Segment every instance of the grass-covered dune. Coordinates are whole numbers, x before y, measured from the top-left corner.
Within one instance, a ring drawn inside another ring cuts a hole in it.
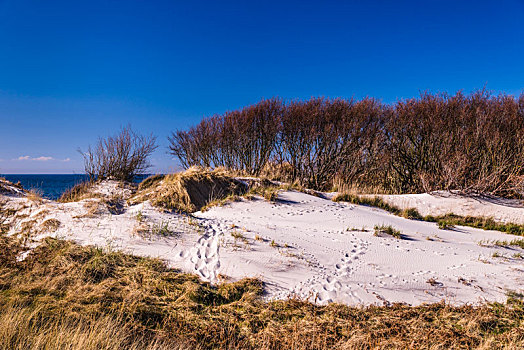
[[[425,348],[439,349],[456,348],[502,348],[515,349],[524,347],[524,302],[517,296],[510,297],[506,304],[488,304],[477,307],[470,306],[454,307],[440,303],[415,307],[397,304],[389,307],[352,307],[336,304],[321,306],[294,299],[282,301],[265,301],[262,296],[264,287],[257,279],[246,279],[233,283],[223,283],[215,286],[201,281],[196,276],[169,269],[160,260],[144,258],[48,238],[22,261],[15,259],[23,248],[3,234],[0,245],[0,349],[161,349],[194,348],[312,349]]]

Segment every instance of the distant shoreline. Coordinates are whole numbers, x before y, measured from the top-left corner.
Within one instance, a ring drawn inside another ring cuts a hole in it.
[[[44,198],[55,200],[59,198],[62,193],[66,190],[81,182],[88,180],[88,176],[85,174],[0,174],[0,176],[14,183],[20,182],[24,189],[39,191]],[[135,182],[139,182],[151,175],[152,174],[145,174],[137,177]]]

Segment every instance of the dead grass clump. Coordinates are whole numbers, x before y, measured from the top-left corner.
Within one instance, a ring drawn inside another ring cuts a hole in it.
[[[22,222],[21,224],[21,228],[19,232],[19,240],[20,238],[22,242],[27,242],[28,239],[36,232],[35,227],[37,223],[37,220],[31,219],[32,220],[27,220]]]
[[[10,226],[11,218],[16,213],[11,209],[5,208],[5,204],[1,202],[0,203],[0,235],[5,233],[9,230]]]
[[[30,189],[27,193],[27,198],[31,201],[37,203],[41,203],[43,200],[42,195],[42,191],[39,189]]]
[[[23,192],[24,190],[20,182],[19,182],[15,184],[9,181],[2,177],[0,177],[0,194],[18,194]]]
[[[184,343],[188,348],[219,349],[320,349],[429,348],[436,349],[459,348],[522,348],[524,344],[524,303],[518,294],[511,296],[506,304],[493,303],[476,307],[468,306],[455,307],[441,303],[413,307],[406,305],[355,307],[337,304],[320,306],[298,299],[265,301],[261,298],[262,282],[253,278],[214,286],[199,280],[196,276],[169,269],[158,259],[142,258],[92,247],[81,247],[73,243],[48,238],[23,261],[17,261],[12,252],[18,249],[7,237],[0,250],[0,349],[43,348],[79,348],[126,349],[164,349],[163,344],[171,344],[175,349]]]
[[[268,201],[273,202],[274,202],[278,199],[278,195],[279,191],[282,188],[279,186],[272,185],[269,185],[265,186],[260,186],[252,187],[247,194],[252,196],[255,195],[259,195]]]
[[[114,215],[119,215],[125,212],[125,201],[119,197],[115,196],[110,198],[103,201],[107,208],[110,213]]]
[[[85,181],[75,185],[71,188],[67,189],[60,197],[58,201],[63,203],[72,202],[76,202],[87,198],[91,198],[94,196],[91,190],[93,189],[94,182],[90,181]]]
[[[44,221],[40,224],[40,230],[44,232],[53,232],[55,231],[60,227],[61,223],[60,221],[54,218],[51,218]]]
[[[144,190],[158,184],[158,182],[164,179],[165,175],[156,174],[158,175],[153,175],[148,177],[141,182],[138,187],[138,189],[139,191]]]
[[[226,173],[219,170],[212,171],[197,167],[193,167],[183,172],[174,174],[167,175],[161,179],[151,180],[149,185],[143,186],[129,202],[136,203],[147,200],[150,200],[153,205],[165,208],[171,210],[177,210],[190,213],[200,210],[212,201],[223,199],[232,195],[243,195],[247,190],[247,186],[241,182],[227,175]]]

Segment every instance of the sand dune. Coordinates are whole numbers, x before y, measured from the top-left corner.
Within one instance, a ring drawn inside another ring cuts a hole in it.
[[[38,234],[33,245],[47,235],[72,240],[82,244],[94,244],[111,249],[121,249],[135,254],[159,257],[167,261],[170,266],[194,273],[213,283],[256,276],[266,283],[267,298],[286,298],[293,295],[321,303],[338,302],[354,305],[385,304],[401,302],[415,305],[443,300],[453,304],[476,303],[487,301],[505,301],[507,291],[524,291],[524,260],[516,255],[524,250],[517,247],[505,248],[478,243],[499,240],[511,240],[518,237],[497,232],[461,227],[450,230],[440,230],[435,223],[404,219],[375,208],[337,202],[294,191],[283,191],[275,203],[258,198],[231,203],[189,216],[162,211],[145,202],[130,206],[125,205],[121,211],[114,212],[98,198],[69,203],[59,203],[51,201],[33,202],[22,196],[2,197],[5,205],[19,210],[10,234],[18,234],[30,225]],[[478,208],[467,204],[473,199],[430,195],[405,195],[385,198],[397,204],[404,203],[409,207],[417,206],[423,214],[451,206],[456,213],[474,215]],[[498,206],[493,212],[496,217],[513,221],[524,217],[524,209],[499,203],[491,204]],[[374,225],[389,225],[402,232],[402,240],[383,234],[375,235]],[[46,223],[55,218],[60,224],[50,229]],[[482,204],[482,214],[491,213],[490,209]]]

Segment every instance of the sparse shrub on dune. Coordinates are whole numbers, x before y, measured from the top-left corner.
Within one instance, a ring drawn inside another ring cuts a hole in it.
[[[129,125],[121,129],[121,131],[116,135],[105,138],[100,138],[94,148],[89,147],[86,152],[79,151],[82,155],[84,159],[84,169],[91,181],[98,180],[111,179],[131,182],[138,175],[142,174],[150,167],[149,158],[156,148],[156,138],[152,135],[141,135],[134,132]]]

